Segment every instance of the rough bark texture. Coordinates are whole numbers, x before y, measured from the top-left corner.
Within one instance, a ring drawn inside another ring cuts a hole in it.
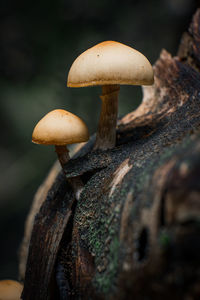
[[[85,186],[78,203],[75,203],[73,194],[63,175],[59,175],[50,190],[47,197],[35,218],[29,250],[24,286],[23,299],[59,299],[58,292],[60,288],[62,299],[200,299],[200,137],[199,133],[200,119],[200,10],[197,10],[187,34],[183,36],[177,57],[172,57],[164,49],[154,67],[155,75],[155,86],[144,88],[144,98],[139,108],[119,121],[117,132],[117,146],[112,150],[90,152],[93,140],[66,164],[66,177],[81,176]],[[57,278],[58,286],[54,282],[57,274]],[[64,270],[58,275],[58,270]],[[66,283],[64,289],[62,283]]]

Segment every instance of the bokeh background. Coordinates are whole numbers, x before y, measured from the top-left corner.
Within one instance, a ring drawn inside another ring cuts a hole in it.
[[[39,119],[52,109],[59,108],[67,109],[83,118],[88,125],[91,134],[96,131],[100,109],[100,101],[98,96],[101,92],[99,87],[72,89],[66,87],[67,74],[74,59],[83,51],[99,42],[106,40],[116,40],[131,46],[142,52],[149,59],[152,64],[156,61],[162,48],[167,49],[172,55],[176,55],[177,48],[183,31],[187,29],[192,15],[200,4],[197,0],[85,0],[75,0],[71,1],[63,0],[36,0],[32,1],[18,0],[0,0],[0,126],[1,130],[0,159],[0,279],[7,278],[17,279],[18,267],[18,258],[17,254],[23,234],[24,222],[34,194],[55,160],[55,155],[53,147],[38,146],[31,143],[31,136],[33,128]],[[141,87],[123,86],[120,91],[119,112],[121,116],[135,109],[142,99]]]

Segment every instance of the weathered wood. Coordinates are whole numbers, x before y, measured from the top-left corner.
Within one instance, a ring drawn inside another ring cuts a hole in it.
[[[38,189],[35,195],[30,209],[30,213],[28,215],[25,224],[24,234],[23,241],[22,241],[19,253],[19,277],[21,281],[24,281],[25,275],[26,265],[27,259],[30,240],[34,221],[36,215],[39,211],[46,198],[49,191],[53,184],[61,169],[61,167],[58,161],[56,161],[52,167],[48,175],[44,181]],[[84,143],[80,143],[74,148],[70,152],[71,157],[76,157],[76,155],[78,155],[79,150],[86,144]],[[82,150],[83,154],[88,152],[91,146],[92,145],[86,145]],[[94,139],[90,139],[93,144],[92,140]]]
[[[55,265],[60,244],[67,224],[69,223],[73,208],[76,203],[73,193],[70,186],[67,182],[65,177],[56,162],[46,179],[35,195],[31,210],[27,218],[24,239],[23,239],[20,251],[20,264],[19,262],[20,271],[19,275],[22,281],[24,277],[24,269],[27,261],[25,276],[25,281],[22,299],[56,299],[58,293],[56,288],[55,271]],[[91,140],[82,150],[82,154],[83,154],[91,150],[94,140],[92,137]],[[71,155],[75,157],[79,155],[78,152],[84,144],[84,143],[77,147],[72,151]],[[27,257],[27,251],[28,253],[28,260]]]
[[[60,242],[61,241],[64,229],[70,217],[72,206],[75,201],[70,187],[64,179],[64,174],[59,174],[45,201],[42,205],[38,214],[36,214],[35,220],[32,232],[32,235],[29,247],[29,252],[25,277],[25,282],[23,294],[23,299],[54,299],[54,289],[55,280],[53,277],[53,270]],[[48,290],[44,290],[44,286],[48,286]]]
[[[200,299],[200,259],[199,255],[200,247],[200,137],[199,133],[200,123],[200,9],[195,14],[188,33],[184,34],[177,57],[172,57],[164,49],[154,67],[155,75],[155,84],[151,87],[145,87],[143,101],[137,110],[127,115],[119,121],[117,132],[117,145],[114,149],[103,152],[99,151],[79,151],[81,156],[70,160],[65,169],[67,177],[81,176],[85,186],[78,203],[73,206],[73,194],[65,182],[65,178],[60,175],[52,187],[35,220],[32,234],[26,273],[23,299],[58,299],[58,287],[52,284],[55,280],[55,266],[62,265],[67,285],[66,299]],[[71,210],[71,219],[68,218]]]
[[[58,162],[56,162],[53,166],[44,182],[38,189],[34,197],[30,212],[26,220],[24,234],[23,241],[22,241],[19,253],[19,277],[21,281],[24,281],[25,276],[26,264],[28,254],[28,250],[34,221],[36,215],[39,211],[42,204],[46,198],[49,190],[58,174],[60,170],[60,166]]]

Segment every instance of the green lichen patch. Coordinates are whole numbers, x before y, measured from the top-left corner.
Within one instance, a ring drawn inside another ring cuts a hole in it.
[[[114,237],[110,245],[110,248],[108,260],[107,267],[104,271],[105,272],[97,272],[95,277],[93,281],[95,286],[96,286],[97,290],[102,292],[105,294],[108,292],[113,284],[113,282],[115,279],[119,264],[119,241],[117,237]]]

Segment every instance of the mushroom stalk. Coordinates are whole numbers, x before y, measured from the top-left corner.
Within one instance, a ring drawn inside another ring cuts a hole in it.
[[[115,147],[116,139],[116,128],[118,112],[118,96],[120,88],[120,86],[118,85],[103,85],[102,88],[102,94],[100,97],[102,101],[102,105],[100,117],[97,134],[96,137],[96,141],[94,146],[94,150],[98,149],[103,150],[110,149],[114,147]]]
[[[55,150],[57,154],[58,158],[63,170],[64,170],[64,165],[68,162],[70,158],[68,149],[67,149],[66,145],[55,145]]]
[[[55,150],[57,154],[58,158],[64,173],[66,175],[65,171],[64,166],[69,160],[70,159],[69,152],[66,146],[64,145],[55,145]],[[75,195],[76,199],[78,200],[80,199],[80,195],[83,189],[84,185],[80,177],[81,176],[75,176],[77,177],[69,178],[67,180],[71,186]]]

